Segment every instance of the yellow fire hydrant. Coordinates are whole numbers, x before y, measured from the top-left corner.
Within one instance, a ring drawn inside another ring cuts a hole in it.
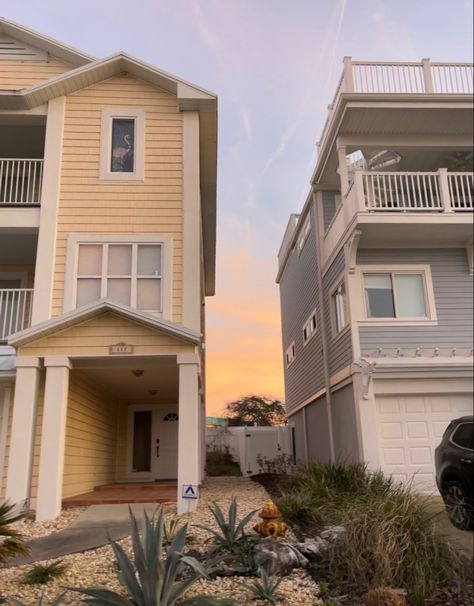
[[[258,516],[263,520],[254,527],[255,532],[264,537],[270,537],[268,536],[276,537],[283,534],[286,531],[287,527],[281,520],[281,514],[276,505],[269,499],[258,514]]]

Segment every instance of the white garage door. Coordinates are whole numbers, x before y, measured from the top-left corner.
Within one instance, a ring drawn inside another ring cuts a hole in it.
[[[393,476],[395,480],[404,482],[411,481],[414,488],[425,493],[437,492],[435,479],[434,452],[447,426],[452,419],[468,414],[472,414],[472,395],[434,395],[389,396],[377,396],[377,426],[380,463],[384,472]]]

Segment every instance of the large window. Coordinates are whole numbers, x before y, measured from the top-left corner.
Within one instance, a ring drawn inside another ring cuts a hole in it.
[[[76,282],[76,308],[106,297],[113,301],[145,311],[156,312],[162,312],[162,254],[162,244],[116,243],[90,243],[78,244]]]
[[[100,152],[100,178],[111,180],[141,180],[144,176],[144,111],[137,109],[118,109],[102,109],[102,118]]]
[[[367,318],[389,318],[422,319],[428,317],[427,304],[425,293],[424,273],[406,273],[390,272],[388,273],[372,273],[364,274],[364,287]]]

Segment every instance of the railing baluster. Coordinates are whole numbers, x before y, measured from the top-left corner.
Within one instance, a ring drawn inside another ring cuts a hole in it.
[[[12,334],[28,327],[31,323],[32,299],[33,289],[0,289],[0,341],[5,341]]]
[[[39,204],[41,200],[40,198],[43,172],[43,160],[33,159],[0,159],[0,205],[5,204],[10,205]]]

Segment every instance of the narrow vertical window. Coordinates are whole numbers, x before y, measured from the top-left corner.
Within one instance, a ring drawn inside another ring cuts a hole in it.
[[[348,320],[347,315],[347,306],[345,285],[343,281],[336,289],[333,293],[332,298],[333,315],[334,319],[335,329],[336,333],[341,332],[343,328],[347,325]]]
[[[111,157],[110,171],[113,173],[134,173],[135,144],[135,120],[132,118],[112,118]]]

